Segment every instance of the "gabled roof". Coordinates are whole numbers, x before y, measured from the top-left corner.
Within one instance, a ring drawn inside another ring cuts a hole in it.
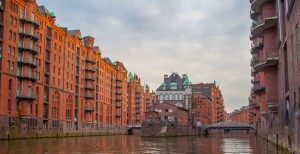
[[[111,58],[106,57],[102,59],[108,64],[113,65],[110,59]]]
[[[80,33],[80,30],[68,30],[68,34],[74,37],[77,33]]]
[[[162,91],[171,90],[171,82],[173,85],[177,84],[177,89],[175,90],[185,90],[185,88],[183,86],[184,81],[183,80],[177,73],[174,73],[170,75],[162,85],[158,88],[157,87],[157,91]],[[166,88],[164,89],[163,87],[165,86]]]
[[[42,6],[38,6],[37,9],[38,12],[44,16],[49,13],[49,11],[43,4]]]
[[[200,88],[196,88],[192,87],[192,92],[194,93],[198,92],[202,92],[204,96],[206,96],[211,99],[212,97],[211,90],[212,92],[212,84],[209,84],[209,86],[204,86],[206,87],[202,86]]]

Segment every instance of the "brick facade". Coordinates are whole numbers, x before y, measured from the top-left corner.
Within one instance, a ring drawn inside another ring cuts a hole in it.
[[[300,122],[300,102],[299,98],[300,92],[300,70],[299,64],[300,66],[299,27],[300,1],[294,0],[270,0],[266,1],[260,0],[250,0],[251,4],[251,9],[250,16],[253,21],[251,28],[250,38],[253,42],[251,50],[253,57],[251,62],[253,81],[253,87],[251,96],[249,100],[250,113],[249,117],[252,124],[256,125],[259,134],[274,142],[279,144],[289,149],[294,152],[299,153],[300,149],[299,140],[300,136],[298,123]]]

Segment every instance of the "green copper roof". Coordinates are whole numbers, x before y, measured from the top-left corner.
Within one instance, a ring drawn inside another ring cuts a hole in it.
[[[122,70],[122,73],[125,73],[125,70]]]
[[[183,85],[191,85],[191,83],[188,77],[188,75],[186,75],[186,77],[184,81]]]
[[[84,36],[80,35],[79,34],[78,39],[82,40],[84,38],[82,37]]]
[[[55,12],[50,12],[49,14],[52,18],[56,18],[56,16]]]
[[[102,51],[98,51],[98,54],[101,55],[102,53]]]
[[[166,86],[166,83],[163,83],[162,86]]]
[[[116,66],[116,62],[113,62],[113,65]]]
[[[177,83],[176,82],[172,82],[171,81],[170,86],[177,86]]]
[[[127,80],[128,84],[130,81],[133,77],[132,73],[130,72],[128,75]]]

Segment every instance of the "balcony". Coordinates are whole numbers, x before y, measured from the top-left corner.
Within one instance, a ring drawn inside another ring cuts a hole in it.
[[[19,33],[20,37],[26,37],[30,38],[35,41],[38,41],[40,39],[38,34],[32,31],[30,32],[26,32],[25,30],[21,29],[19,29]]]
[[[19,72],[18,70],[17,75],[20,80],[29,80],[33,82],[35,82],[37,80],[36,73],[30,73],[26,72],[28,73],[23,72]]]
[[[22,57],[18,57],[18,60],[17,61],[19,65],[28,65],[33,68],[36,68],[38,66],[38,62],[34,59],[23,59]]]
[[[95,111],[95,108],[93,107],[84,106],[84,110],[87,112]]]
[[[258,15],[257,13],[252,10],[250,10],[250,17],[252,20],[256,20]]]
[[[268,115],[267,111],[261,111],[260,113],[263,117],[267,118],[268,116]]]
[[[251,68],[251,76],[252,76],[256,75],[254,74],[258,72],[253,68]]]
[[[87,99],[95,99],[95,95],[93,94],[86,94],[83,96]]]
[[[117,82],[122,82],[123,81],[122,78],[118,77],[116,79]]]
[[[253,54],[257,52],[258,50],[259,52],[259,48],[260,50],[264,45],[263,41],[259,39],[256,41],[257,42],[251,44],[251,54]]]
[[[252,89],[254,93],[258,93],[265,92],[265,86],[263,85],[254,85],[253,89]]]
[[[140,100],[136,100],[136,104],[141,104]]]
[[[93,75],[91,76],[85,76],[85,80],[88,80],[95,81],[95,77]]]
[[[39,49],[35,46],[28,45],[24,45],[20,43],[18,45],[19,51],[28,51],[33,54],[35,55],[38,54]]]
[[[279,60],[279,56],[277,52],[277,49],[273,48],[275,49],[268,49],[264,50],[264,56],[263,58],[259,60],[259,62],[254,65],[253,65],[255,70],[257,71],[261,71],[267,67],[273,66],[277,65]]]
[[[116,113],[116,117],[119,118],[121,118],[121,114],[120,113]]]
[[[122,101],[122,98],[116,98],[116,101]]]
[[[252,10],[257,13],[261,13],[262,8],[262,4],[263,4],[271,0],[250,0],[251,6],[251,10]]]
[[[17,91],[16,94],[16,98],[20,100],[29,100],[30,101],[38,99],[36,98],[38,97],[34,94],[33,93],[29,93],[25,94],[20,91]]]
[[[257,25],[253,24],[252,25],[251,30],[251,34],[255,37],[262,37],[264,31],[267,29],[277,26],[277,22],[278,18],[276,13],[276,9],[275,8],[273,9],[264,9],[263,12],[263,22],[261,23],[257,23]]]
[[[260,82],[260,80],[256,78],[254,79],[252,79],[251,82],[253,84]]]
[[[272,103],[268,103],[266,104],[268,109],[272,112],[270,113],[278,114],[278,108],[279,110],[278,105],[278,104],[273,102]]]
[[[140,111],[137,111],[134,113],[139,114],[140,114]]]
[[[95,72],[97,70],[93,67],[85,67],[85,71]]]
[[[253,67],[259,63],[259,60],[255,59],[251,59],[251,61],[250,66],[254,66]]]
[[[93,85],[87,85],[86,84],[85,89],[91,90],[95,90],[95,86]]]
[[[258,109],[260,108],[260,104],[253,104],[253,108]]]
[[[117,96],[118,95],[122,95],[122,91],[116,91]]]
[[[95,64],[96,63],[96,59],[94,58],[87,57],[85,60],[87,62],[91,62],[89,63]]]
[[[120,103],[116,103],[116,108],[122,108],[122,104]]]
[[[35,28],[38,28],[39,26],[39,21],[35,18],[30,18],[32,19],[27,18],[23,15],[20,16],[20,21],[24,23],[27,22],[25,23],[29,23],[35,26]]]
[[[118,84],[117,83],[116,88],[122,88],[123,87],[122,84]]]
[[[139,109],[141,108],[140,105],[135,105],[137,106],[134,108]]]

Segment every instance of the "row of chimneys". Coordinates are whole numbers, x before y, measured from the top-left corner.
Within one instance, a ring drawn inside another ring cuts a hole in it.
[[[165,83],[168,78],[169,77],[168,74],[165,74],[164,77],[164,81]],[[182,74],[182,79],[185,80],[186,76],[186,74]],[[178,73],[177,72],[173,72],[172,75],[177,75]]]

